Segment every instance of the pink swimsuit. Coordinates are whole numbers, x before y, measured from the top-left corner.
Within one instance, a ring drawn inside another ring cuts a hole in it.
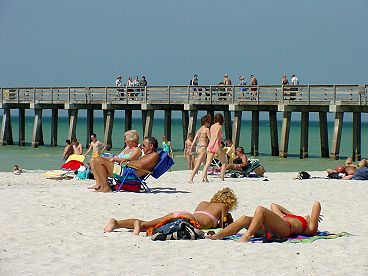
[[[202,214],[207,216],[214,222],[215,226],[215,228],[218,224],[219,220],[214,216],[210,213],[205,211],[196,211],[193,213],[186,211],[178,211],[173,213],[173,217],[176,218],[180,216],[181,216],[186,213],[189,214],[193,215],[198,214]]]
[[[211,140],[208,145],[207,150],[209,152],[216,154],[218,150],[220,145],[221,145],[222,134],[222,130],[219,131],[218,139],[214,140],[215,141]],[[211,139],[214,134],[212,132],[211,134]]]

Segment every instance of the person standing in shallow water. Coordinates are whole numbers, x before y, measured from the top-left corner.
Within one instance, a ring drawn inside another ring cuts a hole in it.
[[[169,156],[173,158],[174,157],[173,154],[172,146],[171,141],[169,141],[166,134],[164,134],[162,138],[163,142],[162,140],[162,149],[166,154],[167,152]]]
[[[68,139],[67,138],[66,143],[63,154],[63,160],[66,161],[69,157],[71,155],[74,153],[73,145],[72,145],[70,140]]]

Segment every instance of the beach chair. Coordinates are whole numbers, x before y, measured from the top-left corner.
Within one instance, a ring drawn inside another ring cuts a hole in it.
[[[174,163],[173,159],[165,152],[161,151],[159,154],[159,158],[158,162],[152,171],[147,171],[139,168],[135,168],[131,166],[126,167],[122,176],[114,177],[116,182],[115,191],[117,192],[121,190],[128,191],[133,191],[137,192],[141,191],[150,192],[150,190],[145,181],[151,176],[157,179],[167,171],[169,170]],[[147,173],[145,177],[138,177],[136,173],[137,169],[143,171]]]
[[[231,177],[237,177],[235,178],[242,177],[258,177],[263,176],[264,172],[265,172],[263,167],[259,160],[260,159],[249,159],[248,161],[249,165],[246,170],[242,171],[232,170],[227,171],[226,174],[231,174]]]

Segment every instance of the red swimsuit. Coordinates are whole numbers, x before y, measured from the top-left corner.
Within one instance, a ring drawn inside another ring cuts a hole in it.
[[[305,231],[308,225],[308,223],[306,219],[304,217],[291,214],[285,214],[283,218],[284,219],[286,217],[294,218],[300,221],[302,226],[302,232],[301,234]],[[267,239],[271,239],[272,237],[271,233],[268,231],[266,231],[266,237]],[[289,225],[290,233],[291,236],[291,229],[292,227],[289,221],[285,220]]]

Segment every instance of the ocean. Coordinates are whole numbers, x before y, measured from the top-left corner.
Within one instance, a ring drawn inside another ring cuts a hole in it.
[[[260,120],[259,151],[260,153],[258,157],[266,169],[266,171],[272,172],[324,170],[328,168],[334,168],[339,164],[343,164],[345,159],[352,154],[352,122],[344,122],[340,152],[340,160],[331,160],[327,158],[320,158],[320,147],[319,122],[315,121],[310,121],[309,133],[309,159],[299,159],[300,121],[294,118],[291,124],[289,144],[288,158],[281,158],[269,155],[271,154],[269,122],[266,120]],[[43,132],[45,145],[38,148],[30,148],[32,136],[33,122],[33,116],[26,116],[26,140],[27,146],[21,147],[16,145],[0,147],[0,171],[11,171],[15,163],[28,170],[45,170],[58,169],[62,163],[62,158],[63,146],[68,133],[68,122],[67,117],[59,117],[58,132],[58,147],[50,147],[51,121],[51,117],[43,116]],[[183,170],[187,169],[186,161],[183,156],[183,144],[181,119],[176,119],[172,118],[172,137],[171,139],[174,150],[174,156],[175,164],[172,170]],[[123,146],[124,120],[123,113],[117,112],[115,116],[112,140],[114,145],[110,152],[119,153]],[[242,125],[240,139],[240,145],[244,147],[246,152],[250,153],[251,123],[249,120],[243,120]],[[77,138],[84,146],[86,143],[86,118],[79,116],[77,127]],[[368,157],[368,122],[362,122],[362,157]],[[161,118],[154,118],[153,134],[158,140],[160,145],[164,129],[164,120]],[[98,117],[94,119],[94,131],[99,139],[103,141],[103,119]],[[18,142],[18,120],[17,116],[12,116],[13,139],[15,144]],[[142,133],[142,126],[140,118],[133,118],[133,128]],[[333,121],[329,120],[328,126],[329,142],[330,148],[333,129]],[[278,123],[278,133],[280,138],[281,130],[281,120]],[[196,126],[200,126],[199,119]]]

